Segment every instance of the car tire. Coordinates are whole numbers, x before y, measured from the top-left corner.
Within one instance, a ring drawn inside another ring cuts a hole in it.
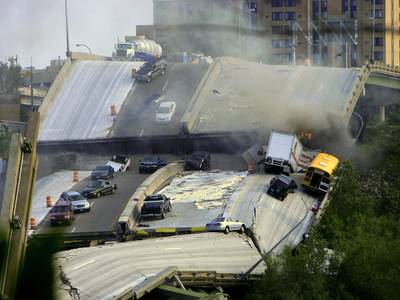
[[[224,230],[224,233],[227,234],[231,231],[230,230],[228,226],[226,226]]]
[[[246,228],[245,225],[242,225],[240,229],[240,233],[243,233],[241,234],[245,233]]]

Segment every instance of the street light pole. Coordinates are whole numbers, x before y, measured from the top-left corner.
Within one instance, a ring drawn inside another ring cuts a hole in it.
[[[91,50],[89,46],[85,44],[76,44],[76,47],[83,47],[87,48],[90,54],[92,54]]]
[[[68,13],[67,0],[63,1],[65,2],[65,13],[66,29],[66,40],[67,48],[66,55],[69,59],[71,52],[70,54],[69,39],[68,22]]]
[[[34,111],[34,107],[33,90],[33,72],[32,57],[30,57],[30,90],[31,106],[31,111]]]

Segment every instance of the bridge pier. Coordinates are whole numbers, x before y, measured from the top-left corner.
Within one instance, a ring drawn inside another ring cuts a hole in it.
[[[379,107],[379,120],[380,122],[384,122],[385,120],[385,106],[383,105]]]

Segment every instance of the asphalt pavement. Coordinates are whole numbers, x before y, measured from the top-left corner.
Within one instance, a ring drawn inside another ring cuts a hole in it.
[[[131,137],[161,135],[176,135],[180,133],[179,123],[182,117],[187,108],[193,94],[209,65],[196,65],[188,64],[170,63],[167,68],[166,74],[155,78],[149,83],[135,82],[122,107],[110,134],[113,137]],[[155,113],[160,101],[172,101],[176,103],[176,111],[171,121],[167,124],[160,124],[155,122]],[[145,99],[157,93],[161,95],[157,103],[146,103]]]
[[[126,289],[135,287],[145,279],[160,272],[165,268],[171,266],[177,266],[179,271],[214,271],[219,273],[242,274],[252,267],[261,257],[251,240],[244,235],[233,233],[226,235],[222,233],[206,233],[155,239],[151,239],[94,247],[77,249],[56,254],[55,264],[59,267],[58,272],[64,272],[63,277],[68,278],[68,282],[80,296],[75,298],[70,287],[64,285],[60,281],[56,282],[58,299],[111,299]],[[261,275],[264,271],[265,265],[261,264],[251,273]]]
[[[126,172],[116,174],[114,178],[109,181],[116,184],[118,188],[115,194],[111,195],[105,195],[99,198],[89,199],[88,200],[91,204],[91,211],[82,213],[75,214],[75,219],[71,225],[50,227],[49,215],[47,216],[37,231],[38,234],[41,234],[53,232],[75,232],[73,233],[84,232],[115,231],[117,220],[130,197],[135,191],[138,186],[150,175],[148,174],[138,174],[137,168],[131,168],[133,169]],[[81,192],[90,182],[90,177],[89,177],[82,180],[70,189]]]

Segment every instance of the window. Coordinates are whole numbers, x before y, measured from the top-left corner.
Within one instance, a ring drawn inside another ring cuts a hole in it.
[[[285,12],[285,20],[296,20],[296,12]]]
[[[357,17],[357,0],[351,0],[350,3],[350,17],[354,19]]]
[[[276,21],[279,20],[284,20],[284,16],[283,12],[272,12],[272,20]]]
[[[373,10],[371,10],[371,17],[376,19],[380,19],[383,18],[383,10],[381,9],[376,9],[375,12],[375,17],[374,14]]]
[[[383,46],[383,38],[381,37],[376,37],[374,40],[374,46]]]
[[[285,6],[288,7],[295,7],[296,5],[296,0],[285,0]]]
[[[327,11],[328,7],[328,5],[327,0],[321,0],[321,17],[325,19],[328,17]]]
[[[379,5],[383,4],[384,0],[377,0],[371,0],[371,6],[372,4],[373,6],[374,2],[375,1],[375,5]]]
[[[317,0],[313,0],[312,5],[312,15],[314,20],[317,20],[319,16],[319,1]]]
[[[374,60],[383,61],[384,59],[384,52],[382,51],[375,51],[374,54]]]
[[[342,0],[342,14],[347,14],[348,10],[348,0]]]
[[[282,7],[283,5],[283,0],[272,0],[271,3],[272,7]]]
[[[284,40],[272,40],[272,48],[283,48],[284,46]]]

